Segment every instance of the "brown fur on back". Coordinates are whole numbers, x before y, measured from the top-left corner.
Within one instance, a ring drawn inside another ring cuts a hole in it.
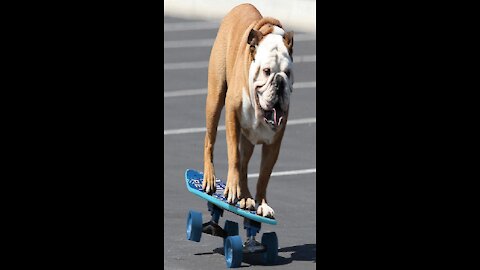
[[[221,24],[216,40],[212,49],[216,54],[220,54],[220,58],[225,62],[220,64],[220,66],[224,65],[226,74],[225,75],[226,82],[230,81],[230,78],[233,73],[233,68],[235,64],[236,56],[238,55],[239,51],[245,48],[241,45],[246,45],[246,38],[242,33],[248,33],[252,26],[252,24],[262,19],[262,16],[258,10],[251,4],[243,4],[234,8],[226,15]],[[219,44],[223,44],[224,47],[219,47]]]

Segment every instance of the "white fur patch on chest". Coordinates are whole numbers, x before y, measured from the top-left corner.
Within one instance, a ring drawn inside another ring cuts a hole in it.
[[[250,99],[246,89],[244,87],[242,90],[242,110],[240,123],[241,129],[242,134],[253,144],[264,144],[262,143],[270,144],[272,143],[275,135],[275,132],[263,122],[258,122],[258,121],[255,115],[255,111],[253,107]]]

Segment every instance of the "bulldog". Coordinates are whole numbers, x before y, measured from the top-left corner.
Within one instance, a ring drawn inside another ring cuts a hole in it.
[[[266,191],[272,170],[277,160],[288,117],[290,99],[293,83],[292,61],[293,32],[285,32],[277,19],[262,16],[252,4],[242,4],[232,9],[222,21],[211,51],[208,70],[208,92],[206,102],[206,132],[204,146],[204,177],[203,188],[209,195],[215,192],[215,173],[213,159],[214,147],[221,110],[225,107],[225,119],[228,162],[228,173],[226,187],[224,193],[229,204],[239,203],[242,209],[256,210],[259,215],[274,218],[274,210],[267,204]],[[255,146],[262,143],[262,155],[259,176],[254,200],[248,188],[247,175],[247,167]]]

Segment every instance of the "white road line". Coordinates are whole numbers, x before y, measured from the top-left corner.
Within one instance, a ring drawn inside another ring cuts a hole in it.
[[[312,62],[316,62],[316,55],[301,55],[297,56],[293,55],[293,59],[294,63],[299,63]]]
[[[207,130],[206,129],[205,127],[199,127],[195,128],[190,128],[176,129],[164,130],[164,135],[173,135],[184,134],[199,133],[203,133]],[[287,126],[303,124],[307,124],[316,123],[316,118],[301,118],[303,119],[298,119],[288,120],[287,125]],[[217,131],[221,131],[225,130],[225,126],[218,126]]]
[[[164,66],[164,70],[172,70],[187,69],[204,68],[208,67],[208,61],[199,61],[197,62],[189,62],[169,63],[165,63]]]
[[[164,70],[171,70],[188,69],[203,68],[208,67],[208,61],[199,61],[195,62],[190,62],[168,63],[164,63]],[[316,55],[305,55],[295,56],[294,54],[294,63],[316,62]]]
[[[304,118],[298,119],[288,120],[287,124],[288,126],[293,125],[305,124],[309,124],[316,123],[316,117],[312,117],[314,118]]]
[[[164,41],[164,49],[171,48],[182,48],[203,47],[210,47],[214,44],[214,39],[195,39],[191,40],[182,40]],[[313,41],[317,40],[315,35],[307,34],[299,34],[294,36],[294,42],[307,41]]]
[[[169,48],[181,48],[202,47],[209,47],[213,45],[214,39],[195,39],[193,40],[182,40],[168,41],[164,41],[164,49]]]
[[[313,81],[309,82],[294,82],[293,86],[295,91],[295,89],[311,88],[315,88],[316,86],[316,81]]]
[[[207,93],[207,89],[205,88],[201,88],[203,89],[196,89],[182,90],[170,91],[164,92],[164,98],[171,97],[191,96],[196,95],[206,95]]]
[[[199,30],[218,29],[220,25],[220,22],[183,22],[179,23],[164,23],[164,32],[184,31],[197,30]]]
[[[206,95],[207,93],[207,89],[205,88],[201,88],[203,89],[192,89],[184,90],[168,91],[164,92],[164,98],[173,97],[191,96],[198,95]],[[294,90],[296,89],[311,88],[315,88],[316,86],[316,81],[312,81],[314,82],[298,82],[294,83]]]
[[[311,168],[313,169],[295,170],[285,171],[273,172],[272,172],[271,176],[281,176],[294,175],[307,174],[312,173],[316,173],[316,168]],[[259,176],[258,172],[253,174],[248,174],[247,177],[250,178],[255,178]]]

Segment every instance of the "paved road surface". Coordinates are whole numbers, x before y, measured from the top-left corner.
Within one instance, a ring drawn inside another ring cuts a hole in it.
[[[184,183],[184,171],[188,168],[203,170],[203,147],[205,120],[205,90],[207,86],[207,69],[205,65],[209,58],[212,40],[216,37],[217,24],[203,21],[190,21],[169,17],[164,17],[165,30],[164,35],[164,94],[164,191],[164,269],[225,269],[221,238],[203,235],[200,244],[186,240],[185,231],[186,216],[190,208],[202,212],[204,219],[209,219],[206,202],[188,192]],[[242,266],[251,269],[314,269],[316,265],[316,141],[315,137],[316,133],[316,40],[314,35],[296,32],[294,51],[295,88],[291,98],[291,108],[290,117],[279,158],[274,170],[281,175],[271,177],[268,189],[268,199],[275,212],[279,224],[274,226],[263,223],[261,233],[275,230],[279,239],[279,258],[277,266],[262,266],[258,256],[250,255],[245,256]],[[227,161],[225,131],[219,131],[215,148],[215,165],[217,175],[224,180],[227,175]],[[259,173],[261,147],[257,145],[249,166],[249,174]],[[225,218],[238,222],[242,227],[243,220],[235,215],[226,212],[221,220],[222,227]],[[256,179],[250,176],[248,185],[255,194]],[[242,239],[245,240],[245,231],[241,230]],[[223,114],[219,125],[224,125]]]

